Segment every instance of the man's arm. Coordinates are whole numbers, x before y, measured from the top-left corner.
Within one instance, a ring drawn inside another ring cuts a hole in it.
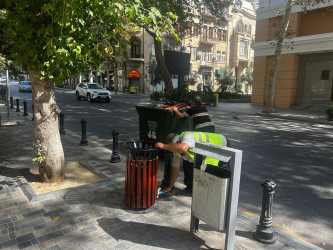
[[[186,116],[184,114],[178,111],[178,108],[173,108],[174,113],[180,118],[184,118]]]
[[[155,145],[156,148],[158,148],[166,150],[171,152],[180,154],[184,153],[188,150],[189,146],[190,145],[186,143],[168,144],[164,144],[160,142],[157,142]]]

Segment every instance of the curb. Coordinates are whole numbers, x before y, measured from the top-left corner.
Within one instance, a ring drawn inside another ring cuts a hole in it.
[[[283,242],[287,245],[296,249],[300,249],[300,246],[305,248],[304,249],[318,250],[323,249],[315,245],[297,237],[289,234],[282,229],[273,226],[271,227],[274,233],[275,238],[279,241]],[[259,220],[239,210],[237,212],[237,219],[243,223],[248,225],[253,228],[255,228],[259,224]],[[252,240],[256,241],[254,238]],[[274,246],[274,244],[271,245]]]
[[[257,113],[254,115],[265,117],[270,117],[275,118],[288,120],[299,121],[308,122],[318,124],[330,125],[333,126],[333,121],[328,121],[322,120],[324,121],[319,120],[315,120],[310,118],[300,117],[294,117],[296,116],[285,114],[287,115],[279,114],[271,114],[260,112],[258,113]]]

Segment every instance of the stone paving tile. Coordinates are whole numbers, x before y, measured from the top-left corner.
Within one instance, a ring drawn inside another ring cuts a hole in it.
[[[124,194],[125,159],[122,158],[122,164],[109,164],[110,151],[96,147],[77,148],[77,138],[63,137],[65,146],[73,149],[73,151],[82,155],[82,162],[110,179],[103,182],[72,189],[60,195],[42,195],[29,202],[21,189],[17,186],[18,179],[0,176],[0,181],[6,181],[7,185],[0,185],[4,189],[0,191],[0,211],[0,247],[7,249],[23,247],[27,249],[134,249],[221,249],[224,244],[225,234],[217,231],[204,223],[200,223],[198,233],[194,234],[189,232],[190,208],[191,198],[172,196],[171,198],[159,199],[157,209],[150,213],[140,214],[125,209],[123,200]],[[260,245],[251,238],[253,227],[243,222],[237,224],[236,241],[235,249],[290,249],[291,243],[280,241],[272,247]],[[60,220],[55,221],[54,216],[61,216]],[[176,184],[178,189],[184,186]],[[298,249],[296,242],[293,246]],[[72,160],[77,160],[72,155]],[[100,159],[99,163],[94,159]]]

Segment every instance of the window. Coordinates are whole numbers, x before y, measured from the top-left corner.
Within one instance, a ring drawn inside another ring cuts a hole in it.
[[[193,29],[193,36],[196,37],[198,36],[198,24],[194,24]]]
[[[174,50],[175,48],[175,44],[169,43],[169,48],[170,50]]]
[[[238,32],[240,33],[244,33],[244,25],[242,21],[238,21],[237,28],[238,28]]]
[[[322,70],[321,75],[321,80],[329,80],[329,75],[330,71],[328,70]]]
[[[193,35],[192,34],[192,27],[189,27],[186,31],[186,35],[189,36]]]
[[[216,60],[219,64],[221,61],[221,51],[217,51],[216,58]]]
[[[222,41],[227,42],[227,32],[226,30],[218,29],[217,33],[217,37],[218,41]]]
[[[204,26],[203,29],[203,39],[206,40],[207,40],[208,37],[206,36],[208,36],[207,31],[207,26]]]
[[[193,47],[192,50],[192,60],[197,60],[198,52],[197,54],[198,50],[198,49]]]
[[[222,41],[227,42],[227,32],[228,31],[224,30],[222,32]]]
[[[247,55],[247,48],[248,42],[245,40],[241,40],[240,42],[240,46],[239,51],[240,55]]]
[[[226,63],[226,52],[222,52],[222,63]]]
[[[153,56],[157,55],[155,53],[155,45],[156,44],[152,43],[152,56]]]
[[[207,57],[207,55],[206,51],[203,51],[202,54],[202,58],[201,56],[202,61],[206,61]]]
[[[251,25],[247,25],[247,28],[246,33],[249,35],[251,35],[252,29]]]
[[[132,40],[131,47],[131,58],[140,58],[140,42],[136,40],[134,40],[133,42]]]
[[[218,41],[222,41],[222,30],[220,29],[218,29],[217,33],[217,37]]]
[[[209,30],[209,39],[213,39],[213,27],[210,27]]]
[[[207,54],[207,61],[210,62],[212,61],[212,53],[210,50]]]

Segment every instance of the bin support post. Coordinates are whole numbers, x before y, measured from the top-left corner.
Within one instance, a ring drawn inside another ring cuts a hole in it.
[[[112,154],[110,162],[113,163],[117,163],[121,161],[118,151],[117,152],[118,146],[118,138],[119,132],[117,130],[113,130],[112,132],[113,138],[113,147]]]
[[[13,109],[14,108],[13,103],[13,98],[14,97],[10,96],[10,109]]]
[[[237,213],[238,207],[239,191],[241,171],[242,153],[240,150],[239,152],[234,154],[234,157],[231,158],[231,171],[230,186],[229,197],[227,217],[226,233],[225,244],[226,249],[229,250],[234,249],[234,242],[236,227]]]
[[[211,157],[220,161],[227,162],[230,160],[230,171],[231,169],[230,183],[228,193],[228,198],[226,206],[226,220],[221,230],[225,231],[226,234],[225,239],[225,250],[234,250],[234,242],[236,226],[237,213],[239,193],[239,188],[241,171],[242,155],[242,151],[235,149],[227,147],[212,145],[208,143],[204,143],[200,142],[195,144],[195,149],[191,152],[195,153],[194,168],[200,169],[202,161],[202,157],[205,156]],[[199,211],[197,211],[193,203],[194,193],[192,197],[192,201],[191,220],[190,231],[198,230],[198,226],[200,217],[201,216]],[[193,215],[197,213],[198,214],[197,218]],[[194,185],[193,189],[194,191],[195,187]]]
[[[23,101],[24,108],[24,112],[23,116],[28,116],[27,109],[27,102],[25,101]]]
[[[258,241],[265,244],[271,244],[275,242],[276,240],[274,236],[274,234],[271,227],[272,227],[272,209],[273,195],[275,191],[276,184],[271,180],[267,179],[261,184],[263,193],[262,208],[259,224],[255,233],[254,234],[254,238]]]
[[[83,119],[79,122],[81,122],[81,126],[82,130],[81,140],[79,145],[84,146],[88,145],[88,142],[86,136],[86,121],[87,120]]]
[[[16,103],[17,109],[16,107],[16,112],[20,112],[19,103],[19,99],[16,99]]]
[[[60,128],[60,132],[59,130],[60,134],[65,134],[64,125],[64,115],[65,114],[61,113],[59,115]]]
[[[199,223],[199,219],[198,219],[194,216],[191,214],[190,228],[190,232],[194,233],[198,232]]]

